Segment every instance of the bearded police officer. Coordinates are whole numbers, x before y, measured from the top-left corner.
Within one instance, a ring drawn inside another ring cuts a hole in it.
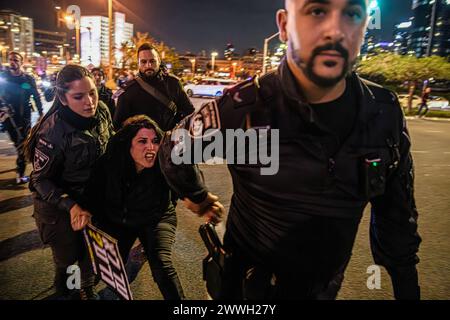
[[[371,249],[376,263],[385,267],[390,274],[396,299],[418,299],[420,295],[416,265],[419,261],[417,254],[421,239],[417,232],[417,213],[413,192],[413,164],[410,152],[411,142],[396,95],[388,90],[360,78],[352,69],[358,57],[368,20],[366,0],[285,0],[285,9],[277,11],[277,20],[281,40],[288,43],[287,55],[277,70],[234,87],[218,100],[205,104],[199,111],[203,120],[203,134],[207,129],[222,132],[226,129],[258,130],[265,128],[279,129],[279,169],[274,175],[261,175],[261,165],[229,164],[234,188],[224,238],[225,250],[233,256],[226,261],[219,298],[327,299],[336,297],[351,254],[360,219],[367,204],[372,206],[370,232]],[[160,162],[167,179],[192,211],[216,221],[220,214],[217,198],[208,193],[196,167],[188,164],[176,165],[172,155],[189,141],[174,132],[166,137],[160,151]],[[176,127],[193,131],[195,114]]]

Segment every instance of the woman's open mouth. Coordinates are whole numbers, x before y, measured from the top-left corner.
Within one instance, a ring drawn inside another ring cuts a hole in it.
[[[155,159],[156,155],[156,153],[154,152],[147,152],[145,155],[145,159],[148,161],[153,161]]]

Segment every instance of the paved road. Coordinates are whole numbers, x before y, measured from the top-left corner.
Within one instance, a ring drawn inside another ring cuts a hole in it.
[[[413,153],[416,165],[416,197],[420,215],[420,230],[423,240],[420,252],[421,261],[419,268],[423,299],[450,299],[450,199],[448,195],[450,188],[450,121],[409,120],[409,125],[413,140]],[[27,187],[14,185],[14,150],[4,134],[0,134],[0,299],[39,299],[47,297],[52,291],[44,291],[51,286],[53,269],[50,249],[41,246],[31,214],[33,208]],[[202,221],[179,206],[177,210],[179,224],[174,253],[174,260],[188,299],[206,299],[207,295],[201,277],[201,261],[206,252],[197,231]],[[392,299],[392,289],[387,274],[382,270],[381,290],[369,290],[366,285],[367,277],[366,268],[373,264],[370,254],[368,236],[368,213],[366,210],[358,235],[351,260],[339,299]],[[128,267],[132,280],[131,286],[135,299],[163,299],[152,280],[148,265],[142,257],[139,245],[136,243]],[[225,165],[202,165],[208,185],[212,191],[222,198],[224,205],[228,208],[232,189],[229,175]],[[204,99],[193,99],[197,107]]]

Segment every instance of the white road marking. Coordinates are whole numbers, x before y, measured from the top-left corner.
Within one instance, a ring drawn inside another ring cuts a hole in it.
[[[424,154],[431,153],[428,151],[423,151],[413,150],[412,153],[417,153]]]
[[[429,133],[443,133],[443,131],[438,131],[437,131],[430,130],[425,132]]]

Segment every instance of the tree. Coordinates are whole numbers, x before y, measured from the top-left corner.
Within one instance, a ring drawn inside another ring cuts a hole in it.
[[[137,50],[141,45],[145,43],[149,43],[156,47],[161,56],[162,61],[167,65],[168,64],[172,65],[172,70],[175,72],[179,71],[181,68],[178,55],[175,51],[175,49],[169,47],[162,42],[157,41],[147,33],[143,33],[137,32],[136,37],[133,37],[132,42],[133,44],[130,46],[125,43],[122,44],[120,50],[123,55],[122,64],[122,68],[127,68],[134,70],[138,69]]]
[[[420,83],[431,78],[438,79],[450,79],[450,63],[443,57],[434,56],[422,58],[418,58],[414,56],[404,55],[399,55],[391,53],[382,53],[377,55],[371,56],[366,59],[361,61],[357,69],[362,76],[379,83],[398,84],[409,83],[409,92],[408,111],[412,110],[412,97],[416,87]]]

